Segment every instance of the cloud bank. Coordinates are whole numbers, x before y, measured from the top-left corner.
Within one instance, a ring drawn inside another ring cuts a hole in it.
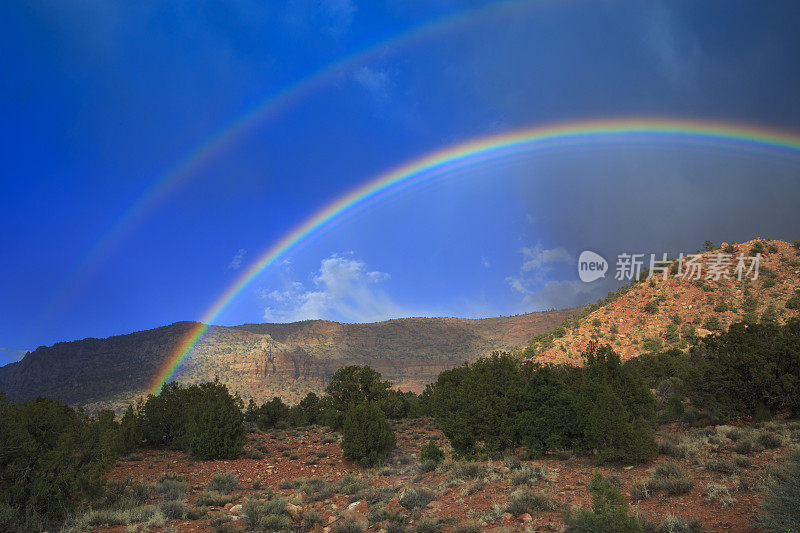
[[[343,254],[334,254],[321,261],[319,270],[314,273],[312,280],[313,287],[310,288],[300,282],[290,280],[282,290],[275,290],[262,294],[270,304],[264,311],[264,319],[271,322],[289,322],[313,319],[324,319],[348,322],[373,322],[406,315],[401,307],[379,286],[391,278],[388,273],[368,270],[364,262]]]

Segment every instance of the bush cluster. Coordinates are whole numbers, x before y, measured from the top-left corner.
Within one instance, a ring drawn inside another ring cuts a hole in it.
[[[380,379],[382,375],[368,366],[346,366],[336,371],[326,389],[326,394],[321,397],[312,392],[296,405],[291,407],[285,404],[280,397],[275,397],[270,401],[259,406],[251,399],[245,412],[245,421],[264,431],[277,427],[300,427],[312,425],[323,425],[335,428],[342,427],[346,415],[350,409],[363,402],[372,402],[377,404],[389,419],[398,419],[419,416],[422,408],[418,397],[412,392],[402,392],[391,389],[391,382]]]
[[[344,456],[348,459],[358,461],[365,466],[372,466],[382,462],[395,445],[395,435],[387,420],[386,416],[376,402],[364,401],[349,409],[344,419],[341,445]]]
[[[95,419],[54,400],[42,398],[16,403],[8,401],[0,392],[0,531],[38,531],[61,525],[66,517],[78,507],[79,503],[100,493],[103,485],[101,475],[113,459],[122,453],[129,451],[124,432],[111,411],[101,411]]]
[[[771,323],[748,324],[738,323],[731,325],[727,332],[705,338],[687,353],[671,350],[656,354],[646,354],[625,363],[645,380],[649,386],[664,392],[665,398],[659,398],[665,419],[678,419],[689,415],[686,404],[714,419],[726,420],[745,415],[762,417],[782,413],[797,416],[800,412],[800,319],[795,318],[782,325]]]
[[[800,449],[795,449],[788,456],[783,464],[768,471],[765,486],[765,493],[758,516],[758,525],[768,532],[800,531]]]
[[[163,446],[185,451],[200,459],[234,458],[240,454],[245,442],[245,429],[241,398],[230,393],[225,385],[217,381],[192,385],[185,388],[174,381],[164,385],[159,395],[149,395],[138,411],[136,421],[144,443],[149,446]]]
[[[591,509],[566,510],[563,514],[565,523],[569,526],[571,531],[582,532],[604,532],[627,533],[639,533],[645,531],[637,518],[628,514],[628,502],[615,486],[607,479],[597,472],[592,480],[590,487],[592,499]]]
[[[599,348],[593,343],[585,354],[586,362],[583,368],[524,364],[508,354],[498,352],[487,358],[441,373],[430,391],[430,406],[442,430],[457,453],[468,454],[479,452],[496,454],[523,444],[534,457],[553,449],[576,448],[595,454],[598,462],[614,461],[635,462],[646,460],[657,452],[654,437],[656,422],[653,397],[643,380],[633,371],[621,364],[619,356],[608,346]]]

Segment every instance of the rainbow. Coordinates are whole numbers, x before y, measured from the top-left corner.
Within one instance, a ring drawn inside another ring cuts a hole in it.
[[[175,377],[182,364],[220,313],[257,277],[291,251],[295,250],[323,232],[380,200],[421,183],[454,175],[458,170],[518,154],[563,148],[624,142],[629,143],[667,142],[675,144],[763,152],[794,157],[800,156],[800,134],[749,125],[719,122],[649,118],[624,119],[571,122],[529,128],[483,137],[442,149],[421,157],[370,180],[322,208],[266,250],[213,304],[177,345],[153,379],[149,392],[156,395],[163,385]]]
[[[321,68],[273,93],[249,108],[214,133],[175,163],[148,186],[137,199],[103,234],[79,263],[69,273],[62,284],[31,323],[31,328],[43,322],[67,302],[70,298],[89,278],[92,273],[111,253],[119,242],[144,220],[154,209],[183,185],[211,160],[259,125],[300,101],[314,91],[339,78],[342,74],[364,65],[390,51],[394,52],[403,47],[417,44],[425,40],[468,25],[485,21],[486,16],[504,16],[519,9],[528,9],[532,6],[530,0],[506,0],[500,2],[447,14],[403,31],[388,38],[374,43],[325,65]]]

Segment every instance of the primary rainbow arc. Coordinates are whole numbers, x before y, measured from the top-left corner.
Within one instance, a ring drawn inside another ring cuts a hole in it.
[[[560,148],[620,142],[666,142],[760,151],[800,157],[800,134],[745,124],[692,120],[653,118],[628,118],[570,122],[534,127],[483,137],[430,153],[368,181],[318,211],[269,248],[239,276],[200,318],[171,353],[154,378],[148,391],[156,395],[163,385],[174,378],[182,364],[220,313],[257,277],[288,253],[322,232],[368,206],[409,187],[437,178],[455,175],[456,170],[521,153]]]

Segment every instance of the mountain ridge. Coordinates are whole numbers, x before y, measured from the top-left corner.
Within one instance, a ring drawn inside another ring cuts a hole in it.
[[[549,330],[581,309],[536,312],[513,316],[476,319],[413,317],[361,324],[349,324],[323,320],[313,320],[282,324],[244,324],[236,326],[210,326],[203,339],[183,364],[177,380],[185,384],[220,379],[244,398],[265,401],[277,394],[289,402],[297,401],[308,392],[321,391],[336,369],[349,364],[369,364],[401,388],[418,391],[442,371],[494,351],[524,345],[531,335]],[[101,339],[95,338],[61,342],[29,352],[22,360],[0,367],[0,388],[10,399],[23,399],[42,395],[85,406],[90,411],[102,408],[119,409],[141,397],[151,385],[157,373],[181,341],[198,323],[190,321],[180,321],[165,326]]]

